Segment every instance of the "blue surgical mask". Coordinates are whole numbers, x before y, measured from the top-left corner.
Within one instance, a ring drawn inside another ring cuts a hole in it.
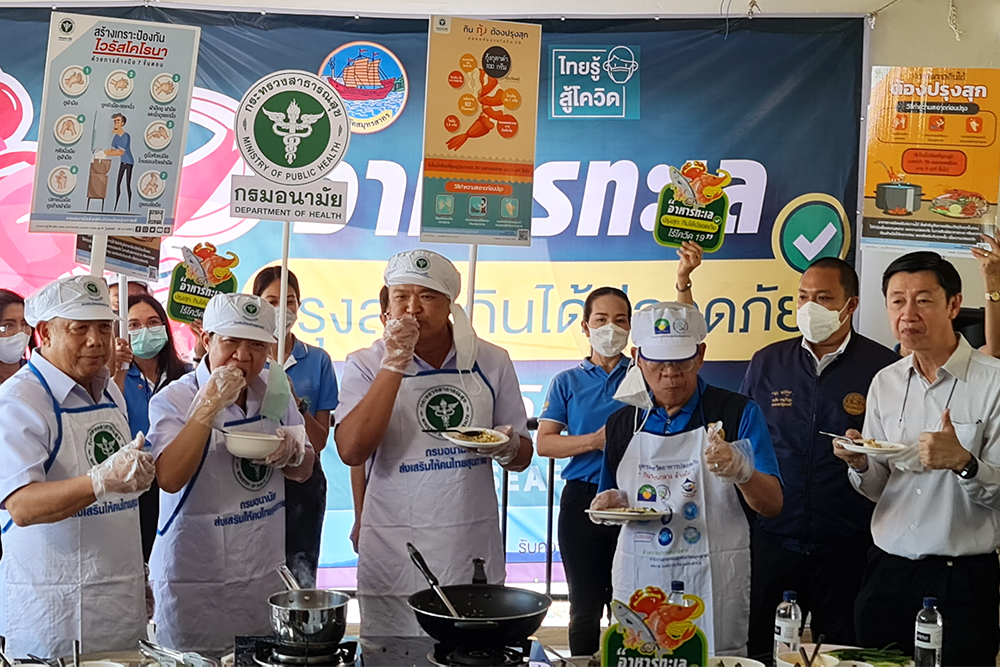
[[[166,326],[162,325],[160,326],[144,328],[129,332],[130,343],[133,354],[137,357],[144,359],[150,359],[156,356],[164,347],[168,340]]]

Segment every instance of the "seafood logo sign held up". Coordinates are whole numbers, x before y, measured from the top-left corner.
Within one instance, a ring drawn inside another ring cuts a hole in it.
[[[669,167],[671,182],[660,192],[653,235],[658,244],[677,248],[685,241],[691,241],[699,245],[707,252],[713,252],[719,249],[723,243],[729,206],[729,200],[723,189],[732,181],[730,174],[721,170],[716,174],[711,174],[702,162],[688,162],[680,169]]]
[[[341,97],[327,82],[308,72],[295,70],[283,70],[267,75],[252,85],[241,101],[236,117],[235,130],[237,145],[244,159],[254,172],[267,180],[283,185],[304,185],[321,179],[342,160],[347,151],[350,137],[349,120]]]

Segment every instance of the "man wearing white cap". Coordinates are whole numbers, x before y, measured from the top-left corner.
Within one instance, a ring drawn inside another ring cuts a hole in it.
[[[666,592],[673,580],[683,581],[685,592],[703,599],[705,610],[695,622],[705,635],[710,655],[745,654],[748,632],[750,577],[749,525],[739,497],[753,510],[767,517],[779,514],[783,503],[779,471],[766,422],[758,405],[744,396],[706,384],[698,375],[705,359],[707,327],[704,316],[694,307],[663,301],[632,314],[635,365],[623,381],[615,398],[630,404],[608,418],[601,483],[591,509],[637,507],[662,512],[659,522],[627,522],[620,533],[613,571],[614,608],[624,617],[631,601],[652,586]],[[661,648],[669,648],[665,624],[645,621]],[[633,616],[618,621],[626,627],[640,611],[632,608]]]
[[[514,472],[527,468],[533,453],[526,426],[526,415],[512,361],[502,348],[477,339],[463,310],[455,302],[461,288],[461,276],[448,259],[434,252],[420,249],[399,253],[390,259],[383,278],[389,289],[389,312],[383,339],[347,357],[336,419],[335,439],[342,459],[349,465],[366,465],[367,481],[359,542],[358,595],[361,606],[361,637],[422,635],[414,615],[405,602],[408,596],[427,586],[407,555],[406,542],[413,542],[443,585],[472,583],[474,558],[485,558],[489,583],[502,583],[505,576],[504,548],[501,539],[492,461]],[[453,446],[436,431],[464,426],[499,429],[511,437],[507,443],[478,451]]]
[[[305,436],[304,422],[285,383],[276,389],[264,367],[275,332],[275,310],[260,297],[241,294],[219,294],[212,298],[205,311],[202,341],[207,351],[198,367],[154,396],[150,404],[150,437],[161,493],[158,534],[149,563],[156,606],[154,618],[159,642],[174,649],[220,655],[231,649],[236,635],[270,635],[268,596],[284,588],[275,571],[285,560],[284,477],[301,482],[311,476],[315,455]],[[261,460],[236,457],[228,451],[224,432],[279,436],[276,450]]]
[[[8,637],[8,655],[64,656],[72,652],[73,640],[80,640],[84,651],[93,652],[133,649],[145,628],[144,575],[138,515],[138,496],[152,484],[154,473],[151,455],[142,451],[143,435],[130,442],[125,401],[105,366],[111,354],[113,314],[104,282],[91,276],[62,279],[39,290],[25,301],[25,320],[37,330],[41,343],[30,362],[0,387],[0,515],[4,551],[0,566],[0,634]]]

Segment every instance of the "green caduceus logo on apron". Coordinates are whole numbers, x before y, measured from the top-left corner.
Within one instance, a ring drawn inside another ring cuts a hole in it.
[[[116,427],[110,423],[101,423],[91,427],[88,432],[86,440],[86,456],[91,466],[99,465],[116,453],[125,443],[124,439]]]
[[[472,419],[471,403],[465,393],[456,387],[448,386],[440,386],[431,389],[424,393],[418,402],[418,418],[423,428],[440,430],[470,425]]]
[[[252,491],[256,491],[261,489],[266,486],[270,479],[273,471],[269,466],[258,464],[249,459],[234,457],[233,462],[233,468],[234,474],[238,482],[246,489]]]

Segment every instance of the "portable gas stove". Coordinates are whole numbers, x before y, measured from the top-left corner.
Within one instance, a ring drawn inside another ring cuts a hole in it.
[[[486,649],[471,649],[457,648],[441,643],[435,644],[433,651],[427,656],[431,664],[446,667],[504,667],[518,665],[528,665],[532,644],[531,640],[527,640],[520,646]]]
[[[351,641],[335,644],[291,645],[280,641],[273,637],[236,637],[234,667],[321,667],[348,665],[354,665],[358,655],[358,642]]]

